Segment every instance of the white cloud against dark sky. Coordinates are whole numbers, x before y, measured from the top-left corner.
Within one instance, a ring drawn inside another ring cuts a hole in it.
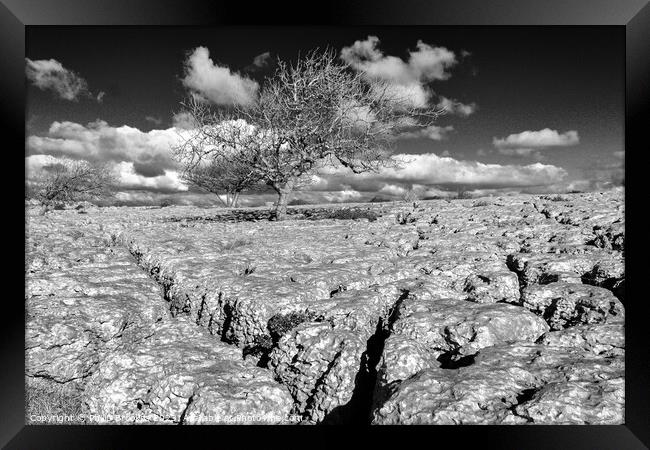
[[[26,69],[28,85],[28,173],[63,157],[107,162],[117,171],[118,179],[125,192],[174,192],[192,197],[180,180],[170,150],[181,134],[194,125],[180,112],[179,102],[189,93],[223,107],[254,102],[265,77],[273,73],[275,57],[292,60],[314,48],[337,50],[342,59],[369,78],[389,81],[394,94],[409,97],[414,105],[443,107],[447,112],[428,128],[406,128],[395,142],[395,154],[414,158],[400,171],[353,176],[335,172],[319,174],[318,182],[303,194],[312,199],[354,199],[361,193],[394,195],[411,186],[432,193],[467,185],[488,193],[493,188],[554,190],[564,186],[590,186],[621,170],[623,149],[623,110],[618,110],[623,93],[622,55],[616,53],[618,47],[606,30],[573,30],[555,30],[480,29],[462,30],[420,27],[285,28],[258,29],[230,27],[226,29],[164,31],[152,29],[145,33],[128,30],[29,30]],[[584,166],[587,160],[599,160],[603,170],[596,175]],[[574,58],[578,50],[581,56],[579,65]],[[603,67],[605,57],[613,63]],[[94,54],[86,52],[90,44]]]
[[[74,72],[64,67],[59,61],[52,59],[32,60],[26,57],[26,75],[29,81],[39,89],[52,91],[57,96],[62,99],[70,101],[78,101],[81,97],[94,98],[99,102],[101,102],[105,94],[102,90],[95,96],[89,91],[87,81]]]
[[[254,102],[260,85],[255,81],[247,77],[234,72],[228,67],[215,64],[210,57],[210,51],[205,47],[196,47],[188,56],[185,62],[185,76],[182,81],[184,85],[192,92],[214,103],[222,105],[237,104],[245,105]]]
[[[434,93],[427,84],[434,80],[446,80],[451,76],[450,70],[457,62],[456,55],[445,47],[434,47],[418,39],[415,50],[408,52],[409,56],[407,60],[391,55],[386,55],[379,49],[380,39],[376,36],[369,36],[364,40],[357,40],[351,45],[343,48],[340,53],[342,59],[356,70],[361,71],[368,79],[383,80],[390,82],[391,90],[400,98],[408,99],[413,106],[420,107],[428,105]]]
[[[496,148],[533,148],[538,149],[552,147],[565,147],[577,145],[579,142],[579,137],[578,132],[574,130],[570,130],[560,134],[558,131],[546,128],[538,131],[525,131],[515,134],[511,134],[505,138],[494,138],[493,143]]]

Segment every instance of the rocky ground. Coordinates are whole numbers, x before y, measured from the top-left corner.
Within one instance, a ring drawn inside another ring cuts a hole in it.
[[[233,211],[187,207],[145,208],[85,208],[54,211],[41,217],[38,208],[28,207],[26,250],[26,379],[28,390],[28,423],[42,420],[43,412],[74,414],[82,423],[362,423],[387,424],[620,424],[624,422],[624,216],[622,191],[556,196],[524,195],[482,199],[421,201],[414,205],[402,203],[291,208],[290,221],[269,222],[267,209]]]

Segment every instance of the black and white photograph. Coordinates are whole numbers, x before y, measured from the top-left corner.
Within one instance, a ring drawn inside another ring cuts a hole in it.
[[[624,425],[626,421],[625,29],[611,26],[390,26],[384,25],[58,26],[26,27],[24,64],[25,100],[25,425]]]

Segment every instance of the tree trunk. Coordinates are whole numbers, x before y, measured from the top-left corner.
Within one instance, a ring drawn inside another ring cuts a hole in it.
[[[275,211],[275,220],[280,221],[286,219],[287,215],[287,207],[289,194],[292,192],[294,186],[294,182],[295,181],[291,180],[283,184],[276,184],[272,186],[278,194],[278,198]]]
[[[226,202],[221,196],[221,195],[223,195],[216,192],[214,193],[221,204],[222,205],[225,207],[227,207],[228,206]]]
[[[235,208],[239,207],[238,206],[238,204],[240,193],[241,192],[237,191],[233,194],[232,205]]]

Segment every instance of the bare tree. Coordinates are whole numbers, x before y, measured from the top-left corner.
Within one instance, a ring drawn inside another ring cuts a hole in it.
[[[259,147],[266,144],[263,136],[243,120],[234,120],[230,117],[213,111],[210,105],[194,96],[181,103],[185,113],[191,113],[191,119],[195,125],[195,129],[179,133],[182,142],[173,149],[175,160],[182,166],[181,178],[190,184],[217,195],[224,206],[236,206],[241,192],[257,187],[261,180],[259,171],[249,164],[249,156],[259,151]],[[222,194],[226,197],[225,201],[221,198]]]
[[[402,196],[402,200],[407,203],[413,203],[414,207],[417,207],[417,201],[418,201],[420,197],[417,191],[412,187],[406,191],[405,192]]]
[[[44,167],[42,176],[36,182],[34,197],[44,206],[43,213],[47,212],[57,204],[98,198],[110,195],[111,187],[115,180],[111,171],[104,164],[95,164],[85,161],[67,161]]]
[[[251,188],[256,181],[252,176],[252,172],[244,168],[238,164],[233,164],[230,160],[222,158],[215,158],[205,164],[197,164],[185,168],[180,177],[187,183],[214,194],[225,207],[237,207],[240,194],[243,190]],[[224,196],[225,200],[221,197]]]
[[[278,199],[275,214],[278,220],[285,219],[289,195],[301,180],[306,180],[320,168],[327,165],[348,167],[354,173],[376,171],[385,166],[396,165],[390,150],[397,134],[406,128],[429,125],[442,111],[414,106],[409,100],[396,94],[394,87],[389,83],[370,79],[341,62],[333,51],[313,51],[293,65],[280,61],[276,72],[261,88],[259,97],[253,105],[233,107],[227,110],[214,108],[205,102],[193,98],[183,103],[184,111],[190,115],[196,124],[195,132],[189,140],[193,145],[184,145],[178,153],[190,167],[206,158],[219,158],[250,171],[251,177],[268,185],[278,193]]]

